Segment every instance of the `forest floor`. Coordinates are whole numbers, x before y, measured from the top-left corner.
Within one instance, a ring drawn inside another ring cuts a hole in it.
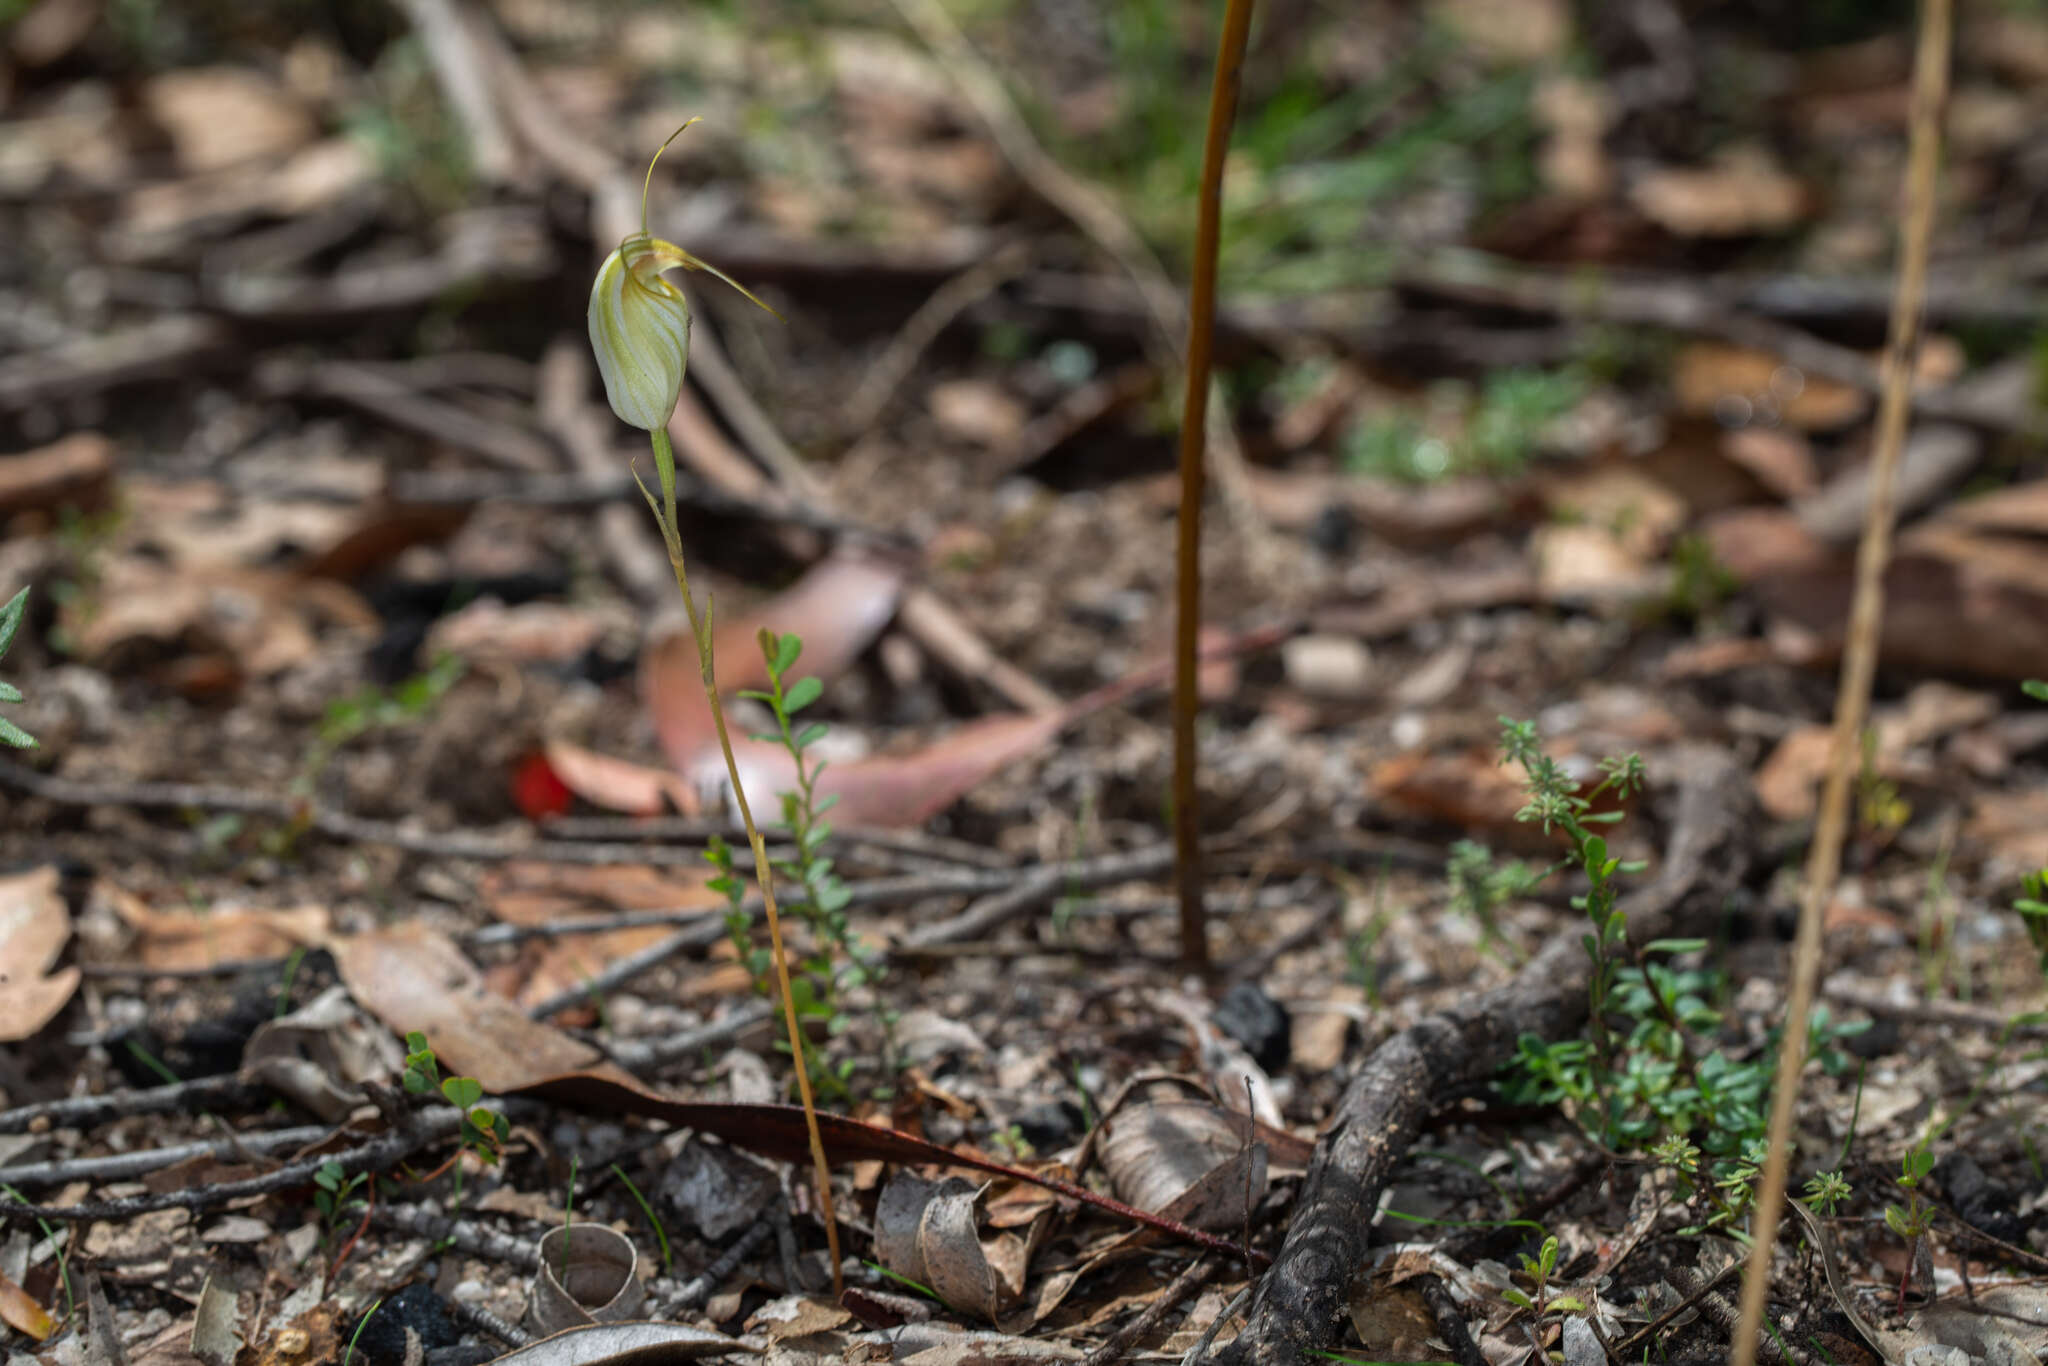
[[[26,696],[0,713],[39,741],[0,764],[0,1343],[50,1364],[480,1363],[526,1347],[535,1366],[592,1366],[649,1351],[865,1361],[1268,1359],[1703,1362],[1727,1353],[1805,860],[1823,777],[1888,312],[1913,50],[1910,14],[1779,22],[1760,7],[1639,0],[1586,20],[1555,0],[1273,5],[1260,16],[1227,185],[1214,475],[1204,537],[1201,793],[1211,973],[1188,972],[1173,891],[1167,673],[1173,619],[1176,385],[1211,7],[981,4],[961,31],[936,0],[701,9],[446,0],[243,15],[205,6],[0,2],[0,594],[30,593],[0,674]],[[2048,459],[2042,454],[2048,18],[2018,3],[1971,7],[1958,30],[1928,314],[1880,664],[1827,947],[1765,1349],[1800,1363],[2047,1360],[2048,709],[2021,685],[2048,676]],[[653,176],[647,223],[762,296],[780,320],[697,274],[690,382],[672,425],[692,576],[715,598],[717,656],[755,814],[784,819],[795,775],[741,691],[770,685],[756,633],[800,636],[832,832],[769,828],[822,1103],[859,1122],[828,1133],[845,1292],[837,1296],[757,911],[713,885],[712,840],[744,848],[662,544],[632,479],[651,465],[605,404],[584,325],[591,272],[636,220],[644,157],[694,115]],[[1586,877],[1565,832],[1526,819],[1538,753],[1597,796],[1632,930],[1589,1028]]]

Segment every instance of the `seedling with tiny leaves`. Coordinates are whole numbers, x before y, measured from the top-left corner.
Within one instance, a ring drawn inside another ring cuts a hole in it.
[[[1896,1234],[1907,1241],[1908,1253],[1906,1268],[1902,1275],[1898,1295],[1898,1304],[1902,1312],[1923,1238],[1932,1225],[1935,1209],[1921,1195],[1919,1187],[1931,1172],[1935,1161],[1930,1147],[1936,1130],[1930,1130],[1921,1141],[1903,1155],[1897,1184],[1908,1193],[1905,1203],[1888,1203],[1884,1212],[1885,1223]]]
[[[1567,1103],[1590,1135],[1610,1150],[1647,1152],[1674,1172],[1700,1218],[1695,1228],[1734,1228],[1749,1210],[1766,1134],[1765,1102],[1775,1073],[1776,1030],[1762,1058],[1732,1058],[1713,1044],[1723,1018],[1712,1003],[1727,987],[1720,972],[1670,961],[1705,949],[1703,940],[1658,940],[1636,951],[1628,942],[1615,879],[1630,868],[1609,854],[1605,839],[1585,827],[1619,819],[1619,813],[1590,810],[1603,791],[1625,796],[1641,788],[1641,760],[1632,754],[1603,762],[1601,783],[1584,794],[1539,747],[1532,723],[1503,720],[1504,749],[1527,771],[1529,801],[1519,816],[1565,832],[1568,856],[1536,879],[1572,867],[1586,875],[1588,891],[1572,899],[1591,924],[1581,941],[1591,961],[1587,1038],[1548,1041],[1530,1033],[1521,1037],[1502,1090],[1513,1103]],[[1840,1024],[1823,1006],[1812,1012],[1813,1059],[1832,1075],[1849,1062],[1835,1043],[1869,1026]]]
[[[356,1192],[369,1180],[367,1173],[348,1174],[339,1161],[330,1160],[319,1167],[314,1174],[314,1201],[323,1223],[321,1242],[324,1247],[330,1245],[352,1214],[364,1208],[367,1202]]]
[[[424,1096],[438,1092],[462,1113],[460,1136],[462,1148],[474,1154],[488,1166],[498,1165],[510,1136],[509,1122],[503,1114],[481,1104],[485,1090],[477,1078],[465,1076],[440,1077],[436,1057],[424,1034],[414,1030],[406,1036],[407,1049],[402,1084],[408,1094]],[[460,1204],[461,1167],[456,1165],[457,1200]]]
[[[795,764],[797,787],[780,795],[784,827],[791,837],[794,855],[771,865],[800,889],[784,905],[807,925],[813,941],[811,954],[799,962],[789,984],[799,1019],[822,1023],[829,1038],[839,1036],[850,1026],[842,992],[878,982],[884,970],[882,959],[852,935],[846,909],[851,896],[824,847],[833,829],[823,816],[836,802],[836,796],[820,796],[816,787],[827,762],[812,752],[829,730],[823,722],[797,725],[796,717],[822,696],[822,682],[812,675],[789,681],[803,649],[799,636],[762,630],[757,637],[769,678],[768,690],[744,690],[741,695],[768,706],[777,729],[751,738],[783,747]],[[746,886],[736,872],[731,848],[714,835],[706,854],[719,875],[708,885],[728,898],[727,931],[763,995],[770,991],[772,958],[752,941],[752,918],[741,908]],[[847,1098],[856,1063],[850,1058],[830,1063],[815,1051],[807,1057],[812,1085],[833,1098]],[[883,1007],[878,1014],[886,1034],[893,1022],[893,1014]]]
[[[21,623],[29,590],[24,586],[0,610],[0,658],[9,649]],[[0,743],[17,748],[33,748],[39,741],[8,719],[0,716]],[[0,679],[0,703],[18,703],[24,700],[22,693],[12,684]]]
[[[1584,1300],[1574,1295],[1553,1295],[1548,1292],[1558,1262],[1560,1246],[1557,1236],[1546,1236],[1536,1256],[1522,1254],[1519,1273],[1531,1286],[1528,1292],[1511,1286],[1501,1293],[1506,1300],[1541,1317],[1559,1313],[1584,1313],[1587,1307]]]

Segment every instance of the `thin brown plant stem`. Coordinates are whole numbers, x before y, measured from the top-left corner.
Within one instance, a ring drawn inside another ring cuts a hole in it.
[[[1198,202],[1198,221],[1192,268],[1185,389],[1179,455],[1181,485],[1177,549],[1177,612],[1172,720],[1174,747],[1173,795],[1182,959],[1187,970],[1206,973],[1210,968],[1200,849],[1196,731],[1199,706],[1197,666],[1201,589],[1200,548],[1202,506],[1206,489],[1206,421],[1210,390],[1223,171],[1252,11],[1252,0],[1228,0],[1213,78]]]
[[[795,1075],[806,1122],[822,1218],[827,1238],[835,1298],[844,1292],[844,1282],[827,1158],[820,1130],[790,978],[772,874],[763,839],[754,820],[744,792],[714,676],[709,600],[700,617],[688,579],[677,526],[674,487],[674,457],[665,429],[651,430],[663,500],[656,512],[699,655],[701,678],[737,806],[752,852],[757,883],[760,888]]]
[[[1743,1283],[1740,1320],[1731,1359],[1735,1366],[1754,1366],[1777,1228],[1787,1186],[1789,1137],[1807,1045],[1808,1017],[1819,976],[1823,909],[1836,884],[1847,827],[1848,793],[1874,676],[1884,603],[1883,577],[1889,557],[1899,462],[1910,408],[1912,378],[1915,373],[1935,205],[1941,116],[1947,91],[1951,21],[1951,0],[1924,0],[1914,74],[1905,210],[1873,465],[1872,489],[1856,566],[1856,578],[1836,704],[1830,763],[1806,870],[1803,902],[1793,954],[1793,974],[1769,1125],[1767,1157],[1752,1230],[1754,1240]]]

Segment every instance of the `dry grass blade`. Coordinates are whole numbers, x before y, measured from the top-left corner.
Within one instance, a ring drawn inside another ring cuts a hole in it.
[[[1874,674],[1884,602],[1883,577],[1890,552],[1896,485],[1919,343],[1940,148],[1940,122],[1947,91],[1951,21],[1950,0],[1925,0],[1915,64],[1905,217],[1873,464],[1874,478],[1858,555],[1855,588],[1836,704],[1831,761],[1806,870],[1803,902],[1793,954],[1793,976],[1768,1132],[1768,1154],[1752,1229],[1754,1240],[1744,1279],[1740,1319],[1731,1357],[1736,1366],[1754,1366],[1779,1216],[1785,1196],[1791,1121],[1806,1050],[1808,1018],[1819,972],[1823,911],[1837,879],[1847,827],[1849,793]]]

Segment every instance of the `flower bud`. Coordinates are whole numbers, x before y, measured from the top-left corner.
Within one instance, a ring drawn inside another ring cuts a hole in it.
[[[662,274],[675,266],[695,267],[695,259],[678,247],[640,232],[628,237],[603,263],[594,281],[588,308],[588,322],[594,353],[612,409],[625,423],[650,431],[664,428],[678,401],[686,370],[691,317],[684,294]]]

